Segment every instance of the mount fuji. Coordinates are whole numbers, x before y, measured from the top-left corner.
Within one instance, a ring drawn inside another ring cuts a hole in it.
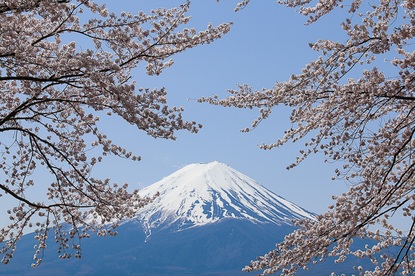
[[[232,219],[248,220],[253,223],[270,223],[278,225],[292,225],[292,219],[315,218],[313,214],[273,193],[249,177],[222,163],[216,161],[206,164],[201,163],[189,165],[140,191],[143,196],[151,196],[159,192],[158,198],[140,210],[136,219],[141,222],[146,231],[150,235],[151,231],[167,228],[174,230],[180,230],[214,223],[227,218]]]
[[[205,164],[190,164],[140,191],[143,196],[159,195],[155,200],[140,210],[135,218],[123,222],[118,229],[118,235],[110,238],[93,237],[82,241],[82,260],[73,258],[64,260],[59,259],[56,253],[57,247],[51,236],[42,264],[34,269],[30,268],[33,256],[34,234],[25,235],[18,245],[15,256],[8,265],[0,266],[0,275],[202,275],[247,275],[240,270],[255,258],[275,248],[275,243],[281,241],[285,235],[295,230],[292,219],[314,219],[315,215],[273,193],[247,176],[217,161]],[[333,264],[320,266],[314,274],[310,271],[303,275],[323,275],[332,271]]]

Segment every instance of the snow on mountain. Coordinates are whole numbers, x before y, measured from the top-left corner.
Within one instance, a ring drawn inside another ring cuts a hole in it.
[[[292,225],[292,219],[315,218],[313,214],[290,202],[276,195],[247,176],[220,162],[215,161],[207,164],[190,164],[157,182],[141,190],[141,196],[151,196],[158,192],[160,193],[159,197],[139,211],[137,218],[143,225],[147,233],[151,234],[152,230],[161,227],[163,228],[173,226],[175,230],[179,230],[212,223],[224,218],[232,218],[245,219],[255,222],[268,222],[281,225]]]

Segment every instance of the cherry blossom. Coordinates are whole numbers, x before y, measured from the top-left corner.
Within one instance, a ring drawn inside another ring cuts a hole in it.
[[[296,166],[311,154],[323,153],[329,162],[338,161],[339,167],[335,172],[335,179],[343,179],[349,183],[350,189],[344,194],[334,197],[335,203],[314,221],[306,220],[297,222],[299,228],[288,236],[271,251],[245,267],[245,271],[262,270],[263,274],[279,273],[289,275],[333,256],[337,262],[342,262],[351,255],[371,260],[375,268],[356,267],[356,273],[363,275],[391,275],[397,273],[412,276],[415,272],[415,127],[415,53],[414,49],[415,23],[415,2],[410,0],[394,1],[364,1],[356,0],[345,3],[337,0],[280,0],[279,4],[294,8],[300,13],[308,17],[307,24],[313,24],[325,15],[335,12],[337,16],[344,16],[338,31],[344,30],[344,41],[320,40],[310,44],[311,48],[320,53],[319,57],[307,64],[300,73],[292,75],[288,81],[276,83],[274,87],[256,90],[246,84],[239,85],[237,89],[231,90],[227,98],[221,99],[217,96],[202,98],[199,102],[208,102],[212,104],[259,110],[260,115],[253,123],[253,129],[263,120],[272,115],[272,111],[282,105],[290,107],[292,128],[286,130],[283,137],[270,144],[261,145],[263,149],[273,149],[292,141],[303,142],[304,146],[296,160],[289,168]],[[352,249],[353,239],[369,239],[375,241],[374,245],[368,245],[364,248]],[[393,218],[406,223],[407,228],[399,227],[393,223]],[[236,7],[239,11],[250,1],[243,1]],[[251,127],[243,131],[252,131]]]
[[[148,203],[153,198],[141,198],[137,190],[130,190],[127,184],[117,184],[104,175],[102,179],[92,177],[93,168],[109,154],[133,160],[141,160],[139,156],[112,142],[108,133],[102,132],[99,124],[100,116],[116,115],[154,138],[175,139],[175,132],[179,130],[197,132],[201,125],[182,119],[182,108],[167,106],[165,89],[140,88],[133,79],[132,69],[144,63],[147,75],[157,75],[173,64],[172,56],[195,46],[212,42],[228,32],[231,24],[211,25],[200,31],[184,26],[189,23],[189,3],[170,9],[160,8],[147,12],[113,14],[104,6],[88,0],[0,0],[0,90],[2,94],[0,101],[0,132],[2,136],[0,144],[0,167],[2,174],[0,181],[0,197],[14,199],[15,205],[8,210],[10,220],[8,225],[0,230],[0,258],[3,263],[9,263],[16,249],[16,245],[25,231],[32,229],[38,242],[35,251],[33,267],[41,263],[49,234],[59,245],[59,256],[63,258],[82,256],[80,240],[95,232],[101,236],[117,234],[115,228],[121,220],[133,217],[137,209]],[[34,188],[47,191],[42,202],[33,200],[29,191]]]

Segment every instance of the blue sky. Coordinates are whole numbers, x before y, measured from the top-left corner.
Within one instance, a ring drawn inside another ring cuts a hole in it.
[[[283,107],[276,109],[271,117],[250,133],[241,133],[240,130],[250,126],[252,121],[258,116],[258,111],[219,107],[197,103],[197,98],[216,94],[224,98],[227,94],[226,90],[236,88],[237,84],[247,83],[257,89],[272,87],[275,82],[287,80],[291,74],[300,72],[301,68],[319,54],[308,48],[308,43],[323,38],[338,38],[342,34],[337,15],[328,16],[316,24],[305,26],[306,18],[289,9],[267,0],[253,0],[248,7],[236,14],[233,10],[237,1],[225,0],[218,2],[214,0],[192,1],[189,13],[193,18],[187,27],[195,27],[201,30],[210,22],[215,25],[233,20],[234,24],[229,34],[209,45],[203,45],[173,57],[176,63],[157,77],[148,77],[142,68],[135,69],[133,77],[138,86],[153,88],[166,87],[169,105],[183,106],[185,110],[184,115],[187,120],[194,120],[204,125],[198,134],[178,132],[176,141],[154,139],[117,118],[101,118],[102,125],[112,140],[142,156],[140,163],[116,158],[109,158],[94,169],[93,173],[103,178],[108,178],[117,183],[129,183],[132,188],[142,188],[155,182],[188,164],[202,162],[220,161],[247,175],[277,194],[312,212],[322,213],[331,202],[331,195],[346,191],[348,185],[341,181],[332,181],[331,177],[334,173],[334,165],[323,163],[323,156],[313,156],[294,169],[287,171],[286,167],[294,161],[301,147],[301,143],[289,144],[282,148],[266,151],[259,149],[258,144],[271,143],[283,135],[284,130],[291,127],[289,120],[289,110]],[[135,12],[152,8],[177,5],[186,1],[146,0],[124,0],[110,1],[98,0],[107,4],[109,10]],[[1,211],[10,208],[10,202],[3,196],[0,206]],[[7,223],[3,211],[0,215],[0,221]],[[36,200],[42,201],[41,195],[30,195]],[[40,175],[42,181],[47,181],[46,176]]]
[[[288,117],[289,109],[282,107],[276,110],[272,116],[251,133],[240,133],[241,129],[248,127],[258,114],[257,110],[243,110],[232,108],[226,108],[197,103],[196,98],[216,94],[223,97],[227,95],[226,90],[236,88],[237,83],[246,83],[256,88],[269,88],[277,81],[286,81],[291,74],[300,72],[302,66],[319,55],[308,47],[308,43],[323,38],[341,37],[342,31],[334,16],[324,18],[321,22],[305,27],[306,18],[285,7],[279,5],[272,1],[252,1],[248,7],[238,13],[232,12],[237,1],[222,1],[206,0],[192,2],[189,14],[193,17],[188,27],[204,28],[210,21],[215,25],[224,22],[234,21],[234,25],[229,33],[221,39],[211,44],[197,47],[174,57],[175,64],[156,77],[145,76],[142,69],[133,73],[139,87],[166,87],[170,104],[185,106],[185,118],[202,123],[203,127],[198,134],[179,132],[177,141],[168,141],[152,138],[117,120],[108,121],[105,125],[113,140],[132,149],[143,157],[139,163],[111,159],[94,172],[99,173],[107,173],[114,181],[127,182],[134,187],[146,187],[189,163],[219,161],[225,163],[249,176],[279,195],[311,211],[319,213],[324,212],[331,202],[331,195],[345,191],[347,187],[343,181],[332,181],[334,166],[323,162],[323,156],[313,156],[296,168],[287,171],[286,167],[295,159],[302,144],[288,144],[283,148],[266,151],[259,149],[258,144],[265,142],[271,143],[282,136],[285,129],[291,127]],[[106,1],[109,9],[134,11],[181,3],[181,1],[135,1],[120,0]]]

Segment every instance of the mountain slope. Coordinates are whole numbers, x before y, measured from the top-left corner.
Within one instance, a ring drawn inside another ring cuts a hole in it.
[[[118,228],[119,236],[108,238],[101,238],[93,235],[88,239],[82,240],[82,259],[60,260],[56,253],[58,247],[53,240],[53,234],[49,235],[48,247],[41,266],[34,269],[29,268],[33,257],[34,234],[26,235],[18,245],[15,257],[8,266],[0,266],[0,275],[158,275],[247,275],[240,270],[257,256],[272,250],[276,242],[281,241],[285,235],[294,230],[291,220],[305,218],[313,219],[315,215],[276,195],[245,175],[220,162],[212,162],[205,164],[192,164],[185,167],[142,190],[140,194],[152,196],[159,191],[159,197],[139,211],[136,218],[126,221]],[[319,271],[316,275],[322,275]]]
[[[33,246],[35,242],[32,234],[25,236],[10,264],[6,265],[0,265],[0,275],[17,276],[27,275],[48,276],[95,275],[99,276],[126,275],[216,275],[252,275],[241,271],[243,267],[258,256],[273,249],[275,243],[295,228],[291,226],[279,226],[268,223],[255,224],[245,220],[224,219],[215,223],[173,232],[167,230],[155,232],[149,240],[145,241],[145,233],[136,221],[130,221],[120,226],[118,235],[114,237],[102,237],[92,236],[82,242],[82,259],[59,259],[56,253],[57,247],[51,236],[42,264],[34,269],[29,266],[33,260]]]
[[[222,163],[216,161],[205,164],[191,164],[175,172],[141,191],[142,196],[151,196],[158,192],[160,195],[151,203],[139,211],[137,217],[149,234],[153,229],[171,227],[177,230],[213,223],[225,218],[244,219],[257,223],[264,222],[280,225],[292,225],[292,220],[306,218],[313,219],[314,215],[298,206],[276,195],[247,176]]]

